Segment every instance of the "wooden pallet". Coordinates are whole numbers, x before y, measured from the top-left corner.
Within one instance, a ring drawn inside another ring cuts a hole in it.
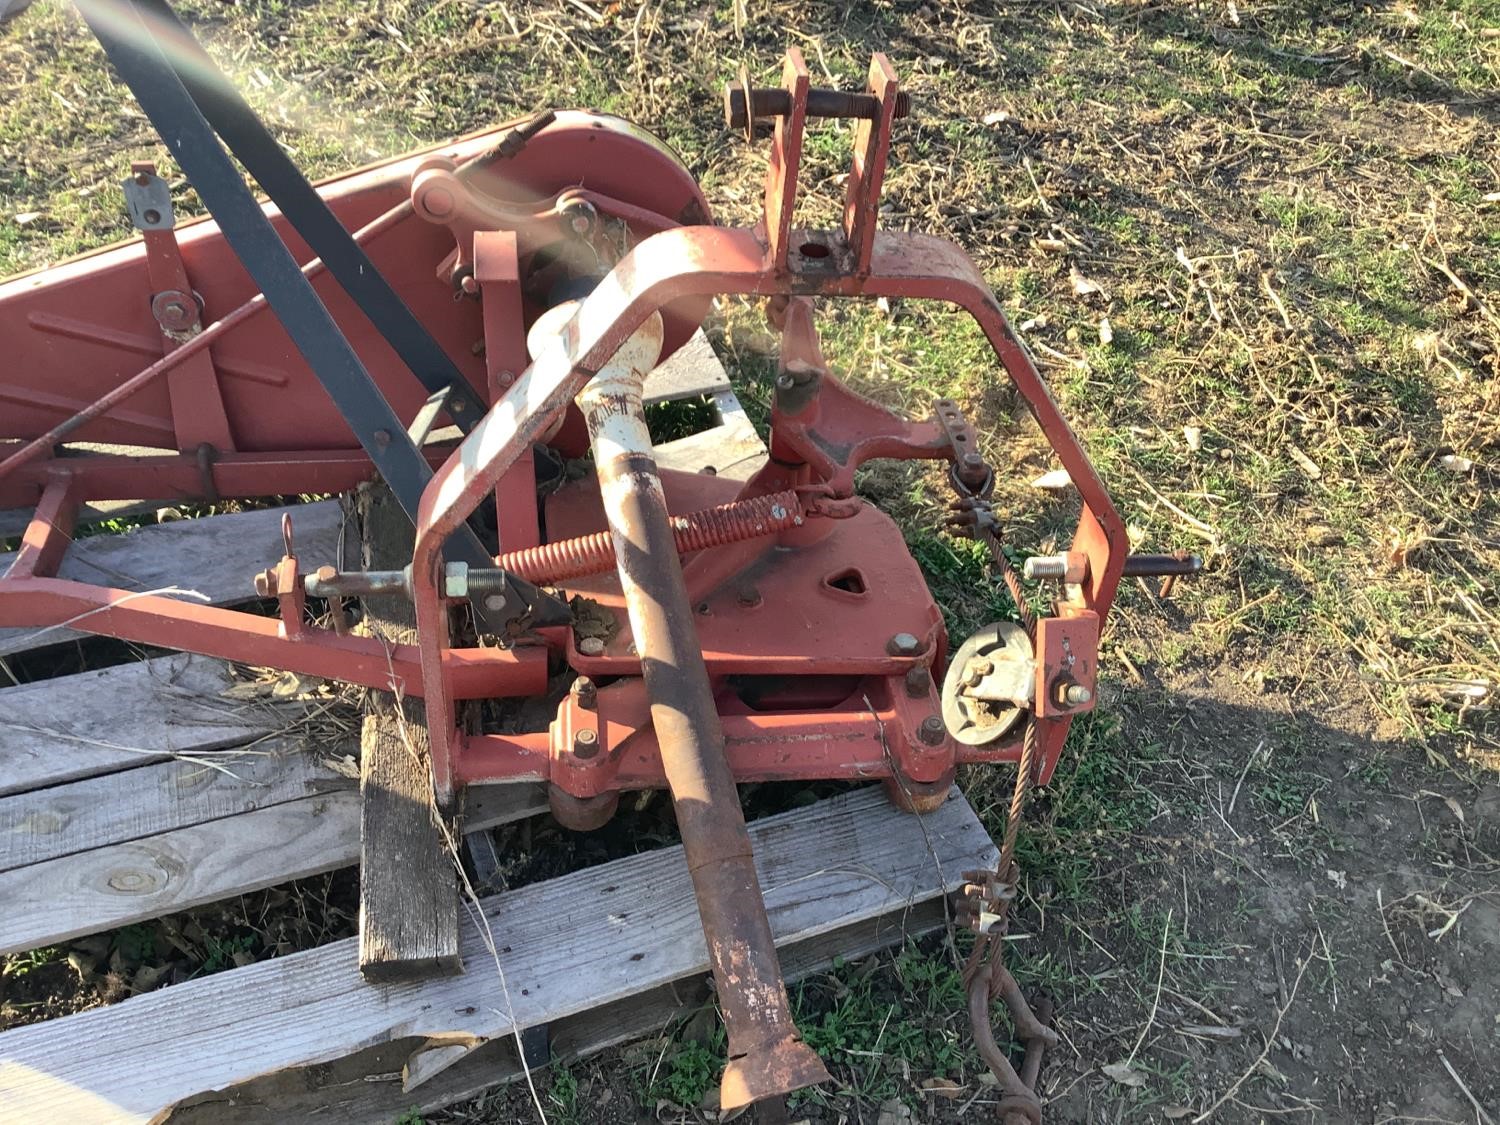
[[[387,1120],[409,1108],[446,1105],[519,1073],[513,1031],[547,1026],[553,1057],[574,1058],[660,1029],[676,1014],[705,1002],[706,955],[680,850],[668,847],[483,900],[508,987],[503,987],[477,917],[466,913],[458,931],[465,973],[417,983],[374,983],[359,974],[356,938],[151,992],[106,1008],[0,1033],[0,1120],[145,1121],[163,1114],[214,1121],[285,1121],[319,1113],[338,1121]],[[46,946],[359,862],[361,809],[353,735],[311,742],[319,699],[277,699],[219,661],[176,653],[0,689],[0,954]],[[942,924],[945,894],[957,888],[961,871],[993,863],[994,847],[961,796],[921,821],[892,811],[878,792],[862,791],[751,825],[771,917],[789,978]],[[130,589],[190,588],[217,605],[250,598],[249,575],[280,558],[280,508],[152,526],[127,535],[84,538],[70,548],[61,573]],[[712,396],[720,426],[658,448],[664,466],[744,477],[759,464],[765,452],[712,356],[701,351],[653,397]],[[545,811],[543,788],[527,784],[470,790],[464,828],[473,832]],[[345,514],[335,502],[293,508],[299,555],[339,559]],[[0,634],[0,657],[72,640],[65,631],[8,630]]]

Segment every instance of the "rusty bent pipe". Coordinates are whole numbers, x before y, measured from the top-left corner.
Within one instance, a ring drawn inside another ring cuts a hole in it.
[[[662,318],[654,313],[602,368],[577,399],[588,425],[601,494],[665,773],[671,792],[727,1032],[729,1061],[721,1084],[721,1108],[728,1110],[829,1080],[818,1054],[801,1041],[793,1021],[735,782],[726,760],[722,730],[696,631],[642,404],[643,379],[658,361],[663,337]],[[548,311],[532,329],[533,338],[551,336],[573,315],[572,303]]]

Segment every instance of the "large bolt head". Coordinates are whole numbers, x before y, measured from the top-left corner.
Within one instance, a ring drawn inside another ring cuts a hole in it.
[[[887,645],[887,650],[890,655],[899,656],[916,656],[921,650],[921,643],[918,638],[909,633],[902,632],[892,636]]]
[[[603,656],[605,649],[605,643],[601,637],[585,637],[577,642],[578,651],[583,655],[593,657]]]
[[[946,730],[942,719],[936,715],[929,715],[920,725],[918,731],[918,737],[924,743],[930,746],[940,746],[946,738]]]
[[[1063,693],[1063,702],[1070,706],[1080,706],[1091,702],[1093,696],[1091,690],[1083,684],[1074,683],[1067,686]]]
[[[923,698],[929,694],[932,683],[931,673],[927,666],[918,664],[909,669],[905,676],[905,689],[908,696],[912,698]]]

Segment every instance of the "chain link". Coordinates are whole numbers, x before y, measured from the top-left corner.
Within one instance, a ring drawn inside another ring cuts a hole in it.
[[[1017,982],[1004,965],[1004,941],[1008,928],[1010,907],[1018,892],[1020,873],[1016,852],[1020,826],[1038,770],[1038,725],[1034,714],[1027,717],[1017,772],[999,856],[994,871],[966,871],[965,897],[959,916],[977,935],[964,970],[971,1026],[977,1048],[1003,1089],[998,1112],[1003,1125],[1041,1125],[1041,1103],[1035,1092],[1043,1050],[1057,1044],[1057,1036],[1026,1002]],[[983,543],[1011,596],[1023,628],[1035,647],[1037,622],[1016,571],[1005,554],[989,498],[970,489],[953,473],[949,479],[960,496],[947,523]],[[1018,1038],[1025,1044],[1025,1058],[1019,1074],[996,1042],[989,1009],[998,996],[1009,1008]]]

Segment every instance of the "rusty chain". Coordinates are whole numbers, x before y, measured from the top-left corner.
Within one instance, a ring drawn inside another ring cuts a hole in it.
[[[993,871],[968,871],[958,918],[977,934],[964,970],[972,1035],[977,1049],[1003,1089],[997,1113],[1004,1125],[1040,1125],[1043,1111],[1035,1089],[1044,1050],[1057,1044],[1057,1035],[1046,1025],[1052,1006],[1044,999],[1034,1011],[1004,963],[1004,941],[1008,928],[1010,906],[1016,897],[1021,872],[1015,856],[1021,821],[1038,771],[1036,717],[1028,716],[999,858]],[[956,471],[949,478],[959,496],[948,525],[984,543],[1014,602],[1022,627],[1035,646],[1037,617],[1028,602],[1016,571],[1004,553],[997,520],[989,502],[994,473],[986,471],[982,487],[974,488]],[[1017,1038],[1026,1046],[1019,1074],[996,1041],[989,1009],[998,996],[1010,1011]]]

